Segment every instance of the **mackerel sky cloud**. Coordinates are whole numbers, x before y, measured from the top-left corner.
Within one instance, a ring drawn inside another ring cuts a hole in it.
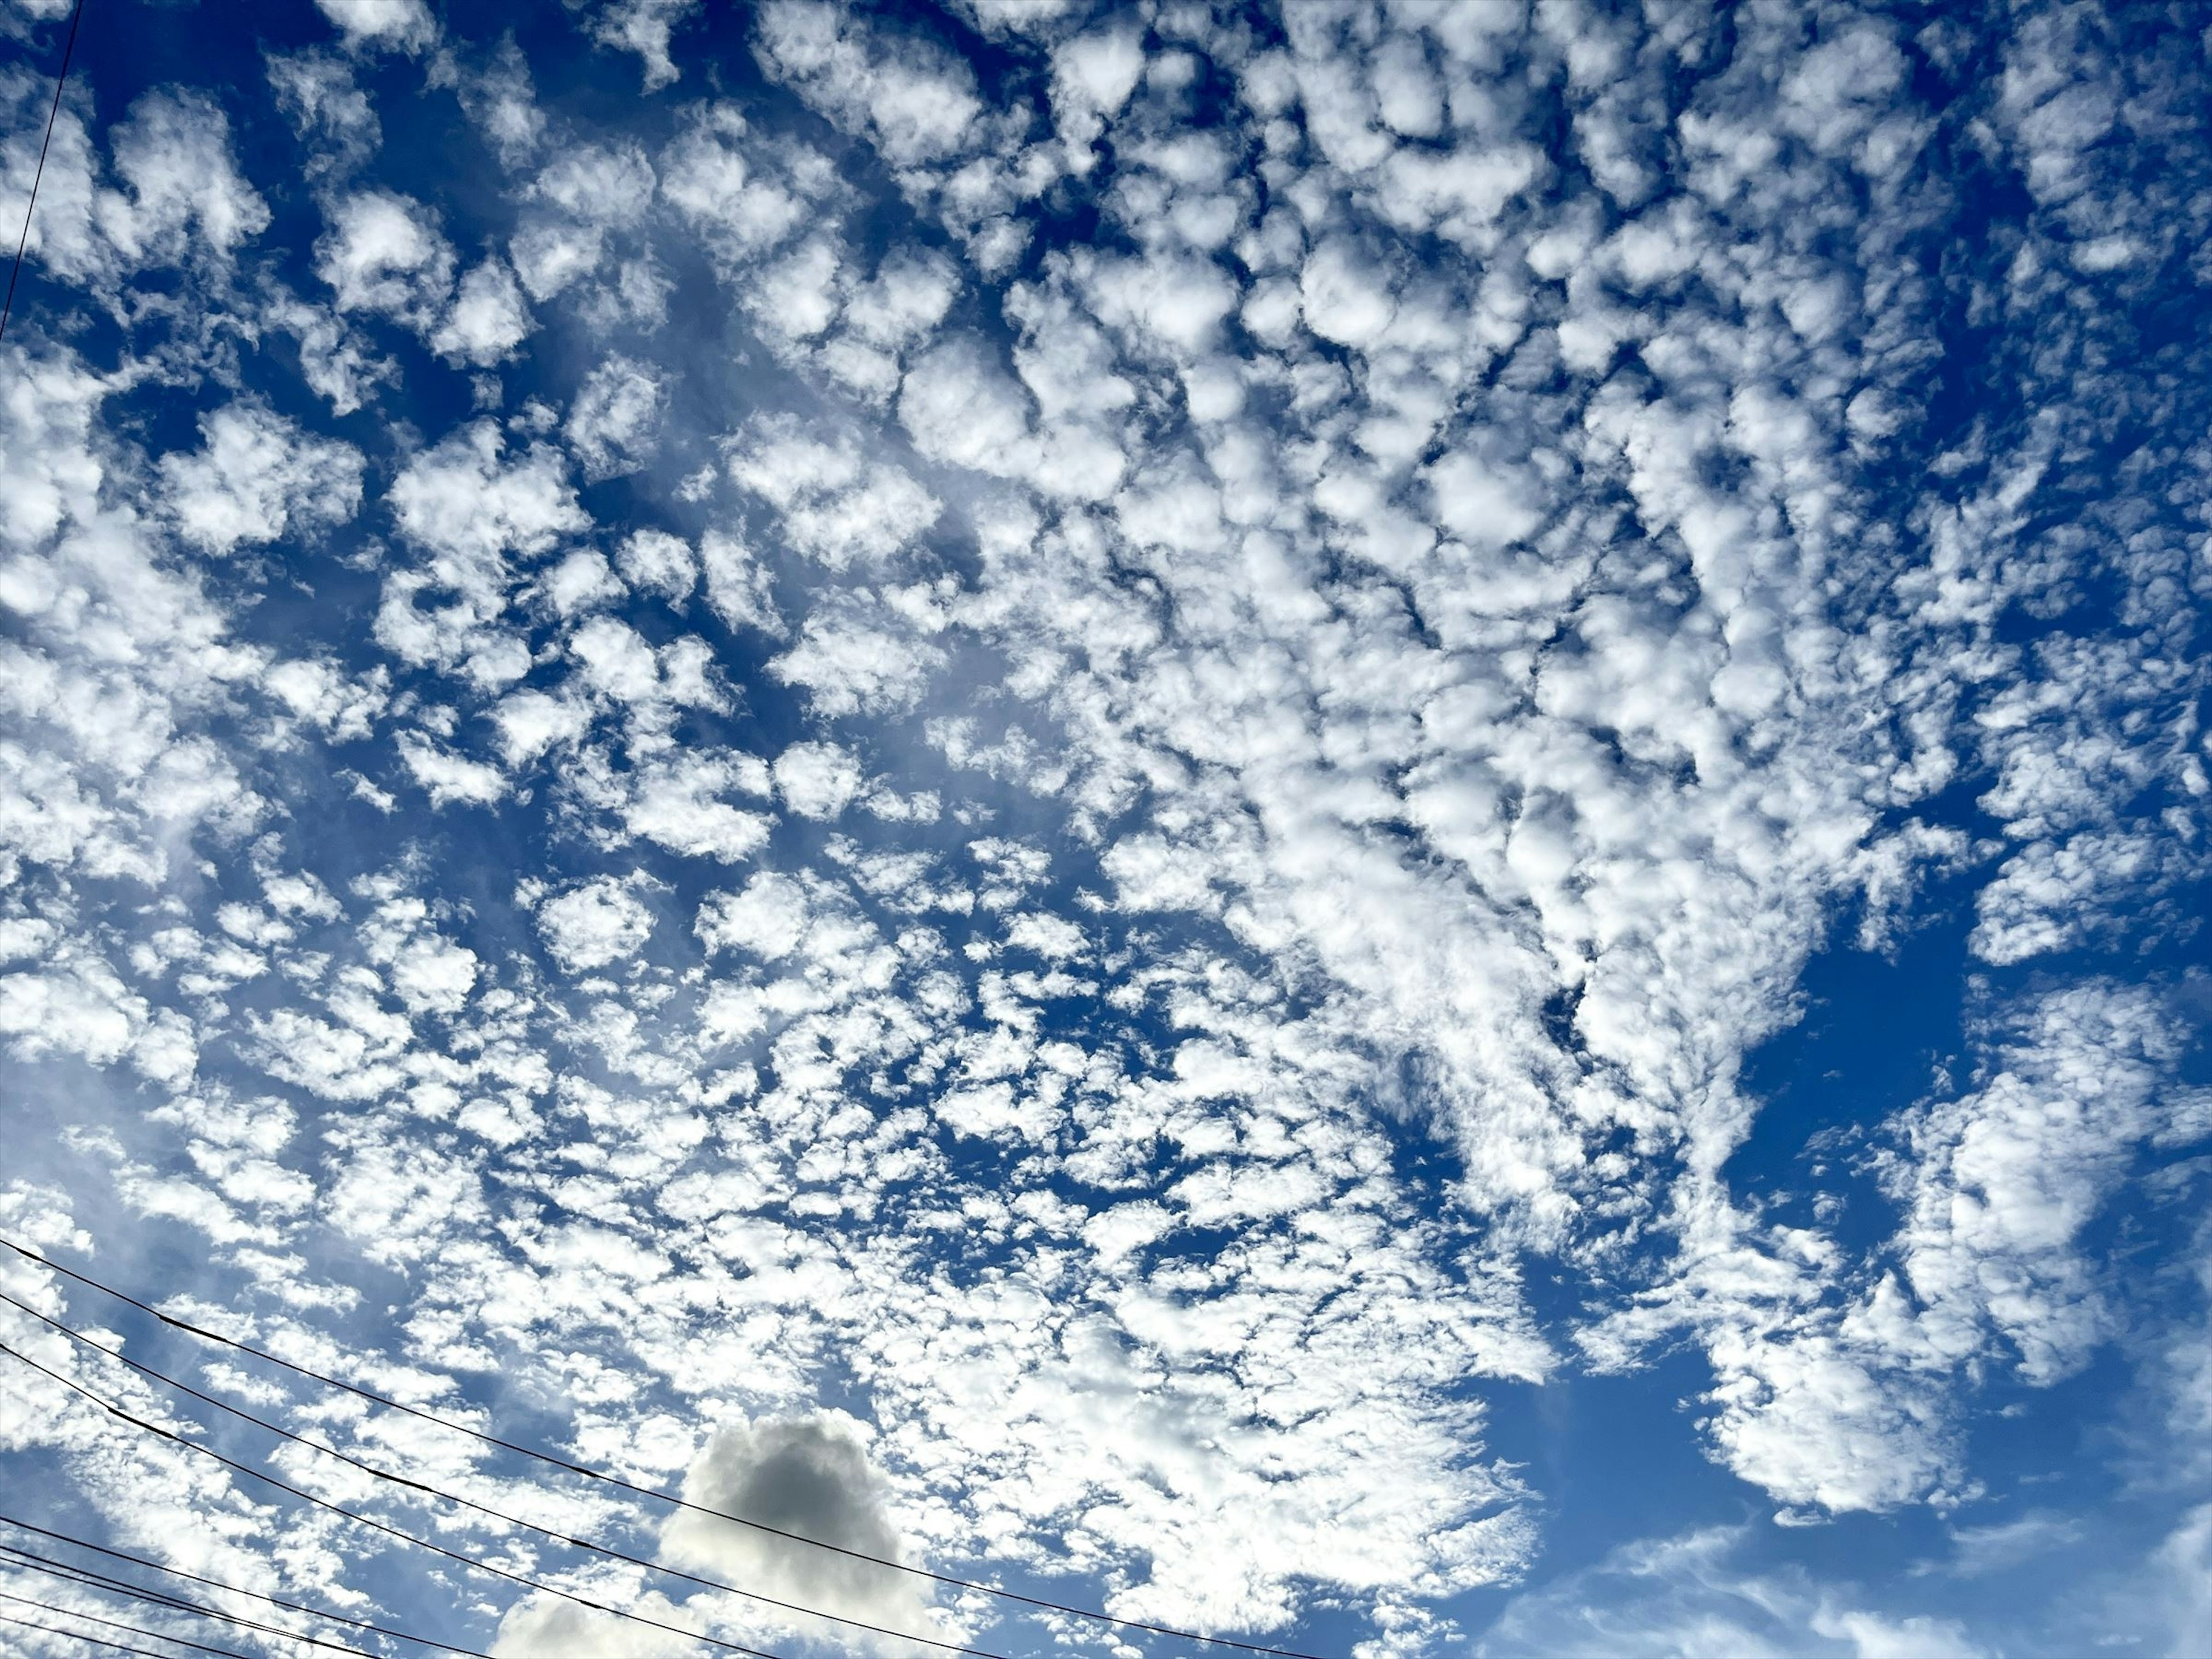
[[[56,110],[72,0],[0,0],[0,224],[35,198],[0,368],[0,1238],[276,1358],[208,1343],[17,1251],[0,1255],[0,1650],[68,1654],[89,1615],[272,1656],[306,1649],[56,1578],[23,1550],[155,1583],[164,1565],[321,1611],[262,1617],[380,1655],[428,1650],[331,1613],[492,1656],[1216,1654],[1196,1636],[1328,1656],[2197,1654],[2212,1640],[2212,1088],[2206,621],[2212,617],[2212,36],[2173,8],[1484,0],[758,0],[86,2]],[[399,1406],[617,1477],[581,1479]]]

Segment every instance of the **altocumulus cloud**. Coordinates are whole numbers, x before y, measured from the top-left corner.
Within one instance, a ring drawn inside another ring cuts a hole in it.
[[[2208,365],[2196,331],[2212,216],[2206,46],[2166,15],[2088,3],[1995,9],[1037,4],[594,0],[526,21],[362,0],[204,20],[114,0],[60,100],[0,371],[0,1224],[279,1352],[792,1531],[1143,1619],[1376,1658],[1447,1650],[1986,1655],[2049,1643],[2202,1645],[2209,1464],[2205,868]],[[431,1574],[404,1545],[268,1494],[13,1367],[0,1372],[0,1453],[41,1516],[182,1567],[518,1655],[698,1651],[695,1637],[842,1651],[859,1638],[538,1540],[532,1572],[603,1607]],[[362,1459],[794,1602],[998,1650],[1109,1650],[1101,1632],[556,1477],[462,1438],[217,1363],[206,1380]],[[0,0],[0,196],[28,196],[64,23],[55,0]],[[142,1416],[167,1411],[147,1385],[9,1313],[5,1340]],[[184,1365],[174,1341],[14,1262],[9,1293]],[[303,1454],[286,1477],[415,1529],[442,1521]],[[525,1540],[473,1518],[450,1535],[520,1561]]]

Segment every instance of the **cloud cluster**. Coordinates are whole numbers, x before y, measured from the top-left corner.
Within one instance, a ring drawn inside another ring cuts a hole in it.
[[[54,1105],[5,1213],[165,1271],[198,1240],[188,1292],[413,1397],[544,1413],[577,1452],[877,1553],[1074,1577],[1119,1613],[1212,1630],[1286,1632],[1324,1606],[1408,1655],[1463,1639],[1453,1599],[1530,1570],[1548,1478],[1502,1439],[1495,1400],[1578,1366],[1630,1374],[1684,1340],[1705,1368],[1687,1433],[1791,1519],[1978,1500],[1987,1383],[2045,1391],[2129,1335],[2177,1437],[2204,1412],[2195,1269],[2138,1283],[2110,1234],[2169,1232],[2212,1115],[2192,1077],[2206,778],[2202,353],[2167,325],[2212,220],[2201,52],[2125,51],[2087,9],[1987,19],[1984,38],[1870,11],[1624,15],[1578,6],[1170,8],[1093,22],[1052,4],[884,13],[776,0],[737,24],[658,0],[573,8],[574,60],[457,38],[422,6],[319,0],[332,32],[231,94],[154,90],[101,127],[80,88],[58,122],[29,259],[98,328],[33,312],[0,362],[0,1040]],[[1961,1623],[1735,1562],[1735,1534],[1688,1533],[1514,1603],[1498,1649],[1980,1653]],[[270,1583],[353,1594],[388,1564],[13,1382],[0,1419],[129,1537]],[[1812,962],[1966,1012],[1961,1050],[1923,1091],[1850,1099],[1814,1137],[1750,1082],[1759,1048],[1802,1017]],[[979,1640],[996,1614],[686,1515],[656,1534],[670,1553],[782,1596]],[[702,1632],[799,1628],[563,1559],[561,1580]],[[490,1492],[517,1474],[368,1414],[321,1414],[334,1444],[400,1447]],[[483,1620],[515,1655],[615,1640],[587,1609],[527,1598]],[[25,76],[0,79],[0,172],[26,180],[42,111]],[[398,87],[482,160],[466,191],[420,160]],[[654,103],[556,97],[608,50],[634,53]],[[606,1495],[560,1492],[546,1513],[653,1534]],[[2204,1541],[2189,1497],[2159,1534],[2184,1586]],[[295,178],[240,133],[297,132]]]

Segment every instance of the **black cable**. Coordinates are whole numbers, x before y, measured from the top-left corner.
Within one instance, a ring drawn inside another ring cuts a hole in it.
[[[76,0],[57,84],[21,233],[4,301],[0,303],[0,339],[4,339],[5,329],[21,265],[44,165],[65,84],[84,0]]]
[[[107,1640],[74,1631],[62,1630],[0,1612],[0,1621],[49,1634],[59,1636],[110,1650],[146,1656],[146,1659],[176,1659],[176,1656]]]
[[[388,1471],[286,1429],[96,1342],[88,1336],[1,1291],[0,1301],[38,1320],[80,1345],[210,1407],[374,1477],[478,1513],[505,1524],[532,1532],[561,1544],[668,1576],[702,1588],[745,1597],[787,1612],[805,1614],[973,1659],[1007,1659],[992,1651],[922,1636],[774,1597],[554,1530],[483,1504]]]
[[[71,1608],[56,1606],[0,1590],[0,1599],[140,1636],[169,1642],[207,1654],[220,1656],[224,1659],[248,1659],[234,1650],[218,1648],[157,1631],[148,1630]]]
[[[143,1601],[164,1609],[216,1621],[364,1659],[362,1650],[223,1610],[6,1544],[0,1544],[0,1565],[31,1571],[105,1594]]]
[[[491,1656],[314,1607],[292,1601],[217,1580],[42,1527],[0,1513],[0,1524],[97,1554],[276,1607],[374,1634],[406,1641],[471,1659],[491,1659]],[[78,1571],[90,1577],[128,1587],[127,1582],[79,1568]],[[0,1544],[0,1552],[15,1555],[31,1554],[13,1546]],[[169,1597],[179,1607],[197,1607],[200,1605]],[[165,1595],[141,1586],[148,1595]],[[316,1639],[302,1636],[295,1639],[312,1642]]]
[[[218,1463],[235,1472],[355,1522],[487,1574],[562,1599],[592,1610],[754,1659],[782,1659],[781,1656],[710,1636],[592,1601],[588,1597],[455,1551],[321,1498],[252,1468],[174,1431],[143,1419],[106,1401],[69,1377],[2,1343],[0,1352],[31,1367],[131,1425]]]
[[[131,1306],[183,1333],[233,1349],[309,1379],[498,1448],[623,1490],[776,1537],[957,1589],[969,1590],[1075,1618],[1172,1639],[1213,1645],[1278,1659],[1323,1659],[1322,1656],[1189,1631],[1118,1616],[914,1566],[697,1504],[665,1490],[639,1485],[530,1446],[514,1443],[289,1361],[245,1342],[178,1319],[132,1295],[64,1266],[21,1244],[1,1237],[0,1244],[29,1261]]]
[[[78,1588],[149,1603],[163,1611],[218,1616],[216,1613],[160,1589],[143,1586],[61,1559],[0,1541],[0,1566],[57,1578]],[[249,1628],[270,1630],[287,1634],[281,1626],[261,1626],[240,1618],[229,1620]]]

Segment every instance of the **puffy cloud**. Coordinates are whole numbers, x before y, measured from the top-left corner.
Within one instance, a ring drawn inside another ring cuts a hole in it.
[[[770,820],[763,814],[737,806],[720,798],[734,790],[757,796],[767,792],[766,769],[755,758],[693,755],[657,764],[644,774],[621,808],[627,831],[686,856],[709,857],[726,865],[742,862],[766,843]]]
[[[417,784],[428,793],[433,806],[441,808],[457,803],[475,805],[491,805],[507,794],[509,782],[497,768],[454,751],[417,732],[403,732],[397,740],[402,761]]]
[[[380,123],[370,100],[355,82],[350,66],[341,58],[324,51],[270,55],[266,70],[272,87],[301,135],[313,134],[330,148],[313,167],[325,172],[357,165],[381,143]]]
[[[772,599],[770,579],[766,568],[741,539],[723,531],[711,530],[700,540],[699,555],[709,604],[729,628],[752,628],[775,637],[787,630]]]
[[[786,542],[794,550],[837,571],[856,562],[881,562],[914,541],[939,519],[941,505],[910,477],[893,465],[865,460],[854,443],[826,444],[802,434],[796,422],[787,419],[761,422],[732,449],[728,465],[732,478],[775,507]]]
[[[858,761],[851,753],[833,744],[807,743],[792,745],[776,758],[773,769],[778,789],[791,810],[805,817],[823,820],[836,818],[860,791],[863,777]]]
[[[284,535],[291,525],[309,527],[343,523],[353,516],[362,499],[362,459],[349,444],[309,436],[295,423],[252,402],[233,403],[201,418],[203,447],[198,452],[166,456],[160,464],[170,507],[185,538],[210,553],[228,553],[241,543],[264,544]]]
[[[423,0],[315,0],[319,10],[342,33],[349,48],[369,46],[396,49],[410,53],[417,53],[436,40],[437,27]]]
[[[1394,319],[1395,308],[1388,275],[1364,263],[1340,243],[1325,244],[1308,258],[1300,273],[1301,310],[1309,327],[1322,337],[1352,348],[1365,348],[1378,343]]]
[[[636,1598],[628,1609],[670,1629],[658,1629],[633,1619],[620,1618],[544,1592],[534,1592],[513,1603],[502,1615],[490,1650],[495,1659],[554,1659],[554,1656],[617,1651],[642,1659],[676,1659],[696,1650],[697,1643],[682,1632],[701,1623],[696,1614],[654,1591]]]
[[[832,1510],[921,1558],[1084,1574],[1139,1616],[1281,1632],[1323,1604],[1391,1655],[1450,1646],[1455,1595],[1532,1570],[1550,1467],[1483,1408],[1497,1380],[1703,1356],[1692,1436],[1786,1511],[1965,1504],[2010,1467],[1978,1420],[2001,1389],[2039,1409],[2120,1330],[2163,1388],[2144,1432],[2185,1438],[2202,1415],[2195,1271],[2121,1272],[2106,1228],[2148,1256],[2191,1188],[2183,1006],[2140,987],[2190,947],[2204,781],[2196,348],[2160,323],[2202,239],[2199,53],[2116,53],[2087,13],[1937,21],[1602,15],[1578,6],[1288,9],[1277,32],[1184,8],[1127,21],[975,0],[944,20],[785,3],[749,20],[774,99],[686,103],[658,135],[573,94],[597,44],[619,46],[665,85],[681,6],[597,4],[530,48],[562,96],[539,107],[522,47],[444,42],[420,7],[327,7],[348,40],[270,63],[326,221],[320,246],[246,259],[282,182],[205,99],[156,93],[118,126],[65,106],[33,234],[43,273],[117,319],[11,356],[0,442],[0,972],[11,1065],[77,1089],[50,1178],[113,1192],[128,1227],[197,1234],[194,1289],[305,1349],[341,1344],[410,1398],[457,1398],[491,1370],[559,1408],[578,1454]],[[1820,1586],[1718,1534],[1644,1546],[1513,1604],[1498,1649],[1968,1652],[1957,1603]],[[1928,988],[1971,951],[1973,1055],[1916,1101],[1805,1076],[1767,1103],[1759,1047],[1814,1008],[1807,963],[1850,935],[1901,957],[1827,963],[1850,989]],[[503,168],[459,187],[374,145],[395,87],[375,48],[414,50]],[[2180,1631],[2202,1552],[2191,1492],[2140,1529]],[[350,1594],[374,1563],[272,1522],[237,1548]],[[501,1652],[621,1641],[572,1606],[526,1599],[501,1624]],[[119,1528],[151,1510],[96,1437],[58,1464]],[[1949,1583],[2009,1572],[1996,1513],[1960,1520]],[[27,185],[46,87],[7,80],[7,175]],[[391,458],[374,470],[296,407],[305,385]],[[336,559],[296,544],[361,495],[371,511]],[[580,1535],[634,1517],[544,1491]],[[751,1614],[702,1598],[669,1620],[734,1632]],[[405,1268],[398,1304],[354,1288],[366,1261]],[[1790,1167],[1812,1097],[1840,1121]],[[219,386],[194,443],[173,398]],[[276,283],[306,254],[329,304]],[[404,878],[357,873],[382,840]]]
[[[635,955],[653,932],[653,915],[627,884],[612,878],[601,878],[544,898],[537,907],[537,924],[548,948],[565,971],[575,974],[602,969]]]
[[[1053,105],[1063,138],[1087,148],[1103,129],[1104,122],[1121,112],[1145,69],[1145,56],[1139,35],[1134,29],[1124,28],[1081,35],[1060,43],[1053,51]]]
[[[418,203],[386,189],[350,193],[326,209],[329,228],[316,246],[316,272],[332,290],[338,311],[366,310],[385,314],[419,328],[431,327],[453,285],[453,255],[431,214]]]
[[[826,1411],[809,1416],[726,1425],[718,1429],[686,1474],[682,1493],[690,1502],[881,1559],[902,1562],[907,1552],[889,1510],[887,1486],[870,1459],[864,1426],[843,1412]],[[778,1598],[896,1630],[930,1632],[926,1580],[690,1511],[680,1511],[661,1528],[661,1545],[678,1563]],[[853,1632],[842,1638],[868,1645],[883,1641]],[[810,1620],[799,1622],[810,1633],[828,1628]]]
[[[660,158],[661,193],[728,269],[740,268],[785,243],[840,195],[839,181],[829,158],[795,143],[757,137],[734,106],[717,103],[695,112]]]
[[[32,174],[40,173],[40,209],[26,223],[26,249],[64,280],[88,283],[113,304],[118,281],[130,272],[159,265],[189,266],[219,279],[243,245],[265,229],[271,216],[265,202],[241,173],[232,148],[228,117],[211,100],[197,94],[166,89],[146,93],[107,134],[112,174],[120,187],[106,185],[89,137],[74,113],[58,114],[51,144],[44,143],[45,111],[52,94],[23,78],[10,82],[7,96],[22,107],[4,150],[4,167],[27,196]]]
[[[594,481],[641,470],[652,461],[667,404],[668,388],[665,377],[647,365],[619,355],[607,358],[586,379],[573,404],[562,433],[583,466],[586,477]]]
[[[563,617],[576,616],[617,599],[628,592],[602,554],[586,549],[571,554],[551,569],[544,580],[544,593],[556,611]]]
[[[780,680],[803,689],[817,711],[831,717],[864,713],[878,715],[908,710],[920,702],[932,672],[945,660],[942,650],[916,635],[884,606],[855,599],[812,613],[802,627],[797,642],[768,665],[768,672]]]
[[[642,61],[644,91],[651,94],[675,82],[681,76],[671,56],[672,32],[697,10],[696,0],[610,0],[592,22],[593,34],[602,44],[635,52]]]
[[[682,539],[662,531],[647,528],[633,532],[617,553],[623,577],[635,587],[657,593],[672,604],[680,604],[689,597],[698,581],[698,564],[690,547]]]
[[[817,0],[772,0],[758,15],[755,51],[766,71],[789,84],[840,126],[866,136],[893,167],[908,167],[947,159],[963,149],[981,111],[969,68],[920,38],[901,39]]]
[[[450,309],[428,341],[441,354],[482,367],[504,361],[528,334],[534,325],[512,271],[504,262],[492,258],[477,265],[462,278]]]
[[[510,463],[497,428],[485,421],[461,428],[407,464],[387,493],[401,532],[439,556],[438,570],[453,586],[465,588],[491,571],[502,553],[539,554],[586,525],[556,452],[537,445]]]
[[[374,395],[376,387],[396,378],[396,365],[374,356],[359,333],[330,308],[307,303],[289,295],[272,302],[265,313],[270,327],[292,335],[297,343],[302,376],[313,392],[329,400],[334,415],[352,414]]]

